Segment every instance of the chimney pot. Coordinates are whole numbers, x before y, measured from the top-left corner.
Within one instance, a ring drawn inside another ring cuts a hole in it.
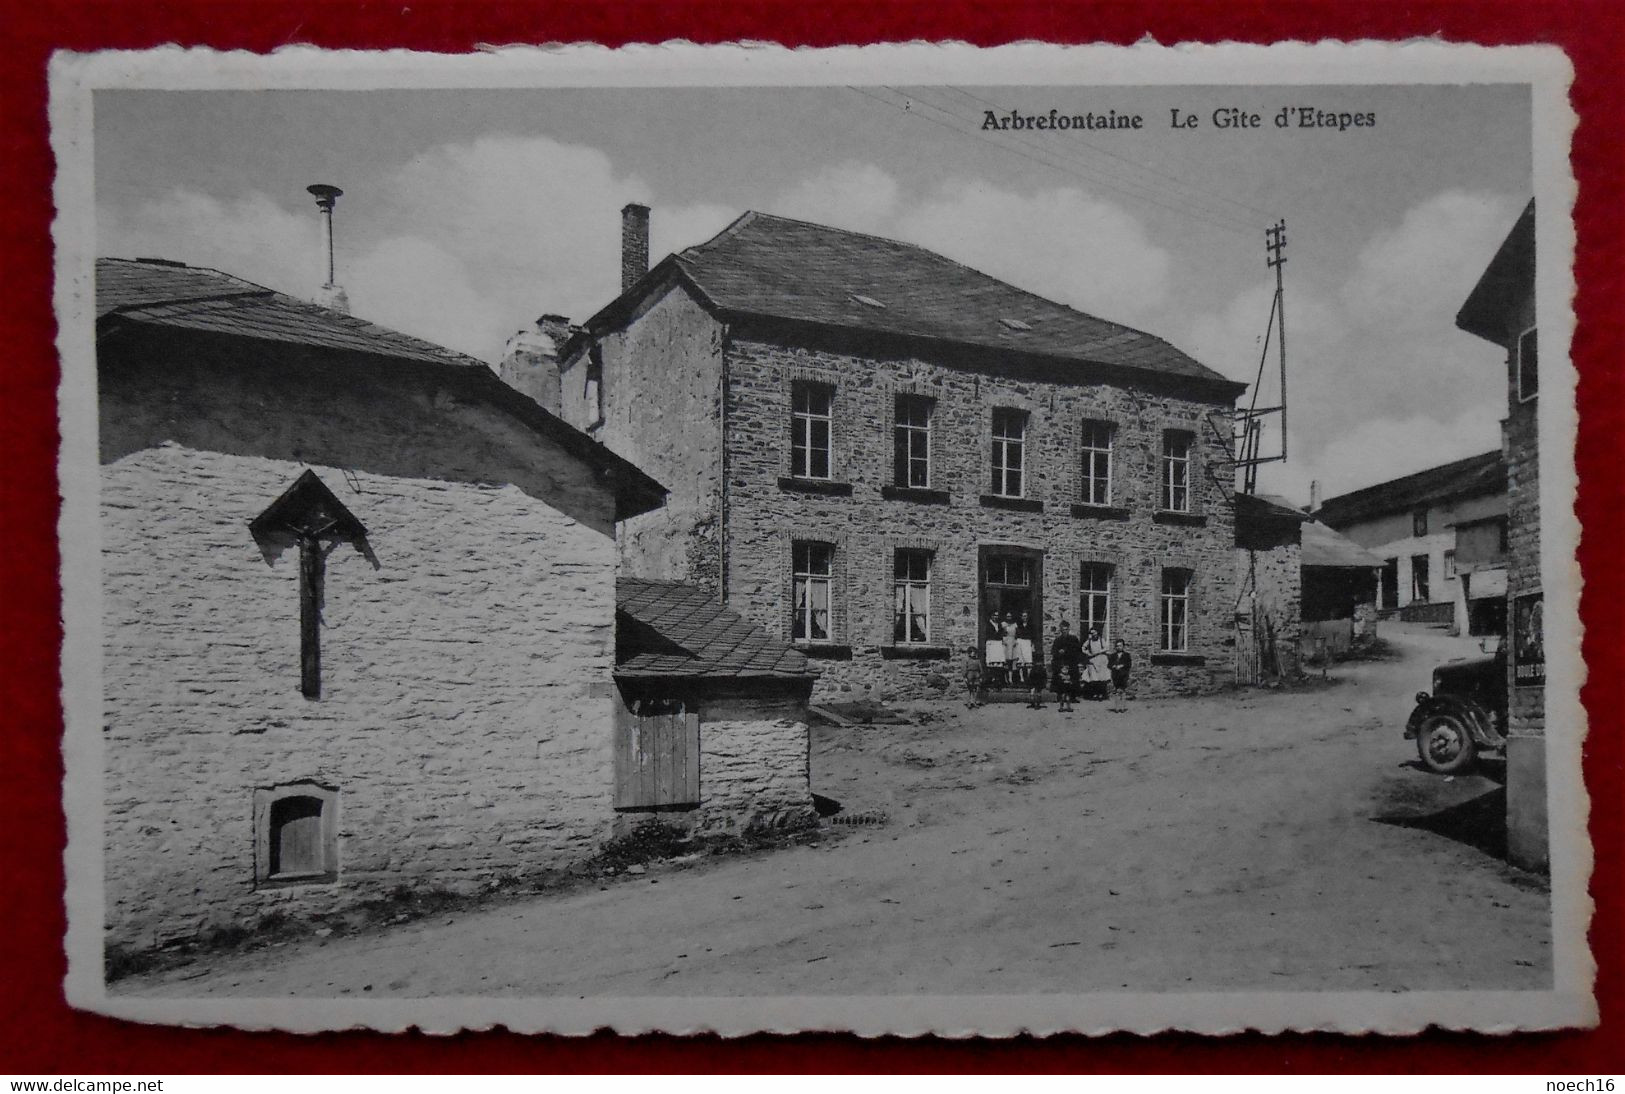
[[[622,208],[621,285],[621,290],[623,294],[649,270],[649,236],[650,210],[648,206],[636,203],[629,203]]]

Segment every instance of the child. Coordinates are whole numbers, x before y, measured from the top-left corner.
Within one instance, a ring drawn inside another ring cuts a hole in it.
[[[1127,651],[1125,640],[1117,639],[1114,650],[1107,659],[1107,665],[1110,672],[1113,692],[1113,704],[1110,709],[1117,711],[1126,711],[1132,666],[1132,655]]]
[[[1031,709],[1043,709],[1043,695],[1045,683],[1045,669],[1040,665],[1033,665],[1028,672],[1030,688],[1030,700],[1029,705]]]
[[[973,709],[982,704],[985,694],[983,667],[976,646],[966,647],[963,668],[964,680],[967,693],[967,707]]]

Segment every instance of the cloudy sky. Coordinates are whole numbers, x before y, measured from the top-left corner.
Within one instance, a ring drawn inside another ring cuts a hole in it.
[[[337,222],[339,276],[356,314],[495,362],[508,335],[546,311],[585,319],[617,292],[619,208],[630,200],[653,206],[653,259],[705,239],[750,208],[911,240],[1066,304],[1159,334],[1229,377],[1253,380],[1274,284],[1263,262],[1263,228],[1279,217],[1288,223],[1287,303],[1292,461],[1265,471],[1263,485],[1305,501],[1310,478],[1331,495],[1497,446],[1504,400],[1498,351],[1453,328],[1453,315],[1531,194],[1530,95],[1518,85],[1420,88],[886,88],[316,92],[98,92],[94,103],[99,253],[161,257],[216,267],[294,295],[312,297],[326,272],[318,214],[304,186],[319,181],[343,187]],[[1141,114],[1144,128],[1086,133],[983,131],[983,111],[1051,109]],[[1272,118],[1284,106],[1374,114],[1374,127],[1278,130]],[[1260,129],[1214,129],[1212,111],[1229,106],[1263,116]],[[1173,109],[1199,117],[1195,130],[1170,126]],[[1261,399],[1276,395],[1272,365]]]

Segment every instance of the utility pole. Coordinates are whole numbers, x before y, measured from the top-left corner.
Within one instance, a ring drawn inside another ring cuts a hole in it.
[[[1275,311],[1278,322],[1278,350],[1280,374],[1280,410],[1281,444],[1280,458],[1284,462],[1287,456],[1287,370],[1286,325],[1284,302],[1284,280],[1283,269],[1286,262],[1286,228],[1284,219],[1279,219],[1277,223],[1266,230],[1267,265],[1276,271]]]

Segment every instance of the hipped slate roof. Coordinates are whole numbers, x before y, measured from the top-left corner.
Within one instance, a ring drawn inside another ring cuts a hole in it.
[[[621,576],[617,582],[617,677],[795,678],[811,677],[804,654],[718,603],[714,595],[689,584]]]
[[[405,360],[483,368],[489,367],[477,359],[306,301],[299,300],[212,269],[187,266],[159,260],[102,258],[97,261],[96,295],[98,321],[115,316],[132,321],[296,344],[303,346],[380,355]]]
[[[308,354],[314,352],[394,366],[436,370],[452,386],[500,408],[602,474],[610,483],[617,501],[617,520],[647,512],[664,505],[665,489],[643,471],[502,382],[484,362],[434,344],[266,288],[222,272],[164,260],[99,258],[96,264],[96,302],[98,337],[131,326],[174,332],[243,338]]]
[[[1413,510],[1452,499],[1473,497],[1505,492],[1507,469],[1500,450],[1496,450],[1328,499],[1313,514],[1314,518],[1334,528],[1344,528],[1376,517]]]
[[[1383,560],[1319,521],[1309,520],[1302,527],[1301,552],[1301,566],[1308,567],[1377,569],[1383,565]]]
[[[916,245],[757,212],[747,212],[712,240],[667,257],[619,299],[586,323],[588,331],[608,330],[623,320],[646,294],[674,277],[685,281],[722,318],[755,317],[938,341],[1011,352],[1062,362],[1118,367],[1200,382],[1232,399],[1245,389],[1153,335],[1087,314],[1028,292]]]

